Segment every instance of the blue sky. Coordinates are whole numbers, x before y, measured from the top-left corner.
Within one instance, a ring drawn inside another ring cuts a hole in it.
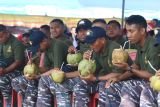
[[[121,17],[121,10],[122,0],[1,0],[0,3],[0,13],[19,14],[38,15],[44,15],[46,14],[50,16],[78,17],[94,17],[98,18],[111,17]],[[147,18],[151,18],[155,17],[156,18],[160,18],[160,1],[158,0],[126,0],[125,12],[125,16],[127,16],[133,14],[139,14],[143,15]]]

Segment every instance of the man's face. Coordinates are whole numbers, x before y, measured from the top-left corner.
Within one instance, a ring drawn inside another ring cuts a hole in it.
[[[8,41],[9,37],[9,33],[4,31],[5,32],[0,32],[0,43],[4,43]]]
[[[81,29],[77,32],[77,38],[81,41],[83,42],[85,40],[87,33],[87,31],[89,30]]]
[[[48,39],[46,38],[47,39],[43,39],[40,44],[40,50],[45,51],[46,51],[47,47],[48,49],[49,44],[48,43]]]
[[[61,36],[64,32],[64,26],[62,25],[57,22],[54,22],[50,23],[50,31],[53,38],[57,38]]]
[[[108,25],[107,29],[107,33],[110,38],[114,38],[120,35],[121,35],[121,30],[116,24],[112,23]]]
[[[102,48],[103,50],[104,44],[103,43],[105,42],[102,42],[106,39],[103,38],[98,38],[95,42],[91,44],[91,48],[94,52],[98,53],[101,52]]]
[[[96,27],[94,26],[99,27],[100,27],[106,30],[106,24],[99,22],[97,22],[93,24],[92,27]]]
[[[130,25],[126,24],[126,31],[128,39],[128,41],[129,39],[132,44],[136,44],[139,43],[143,36],[145,32],[145,29],[140,27],[141,26],[138,26],[134,24]]]

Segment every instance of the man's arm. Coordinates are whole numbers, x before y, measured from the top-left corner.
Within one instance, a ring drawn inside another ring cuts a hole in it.
[[[133,74],[140,78],[147,79],[148,81],[150,77],[154,75],[149,72],[144,70],[142,70],[132,69]]]
[[[77,71],[73,72],[65,73],[66,77],[67,78],[71,78],[78,77],[79,76],[79,72]]]
[[[102,76],[98,77],[98,78],[100,81],[107,80],[111,78],[112,78],[122,75],[121,73],[112,73]]]
[[[13,72],[13,71],[22,65],[22,61],[17,60],[15,61],[11,64],[11,65],[4,69],[5,71],[5,73]]]

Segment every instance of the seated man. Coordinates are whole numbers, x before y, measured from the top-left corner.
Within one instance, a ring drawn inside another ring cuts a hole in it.
[[[113,84],[111,84],[109,88],[106,88],[106,100],[105,105],[114,105],[122,107],[138,107],[139,105],[141,92],[144,87],[148,84],[149,84],[149,81],[148,81],[151,76],[155,74],[155,72],[150,66],[149,61],[156,69],[160,68],[160,59],[159,55],[160,51],[159,47],[155,47],[154,44],[156,41],[156,40],[148,35],[146,31],[147,25],[146,21],[143,16],[137,15],[133,15],[129,17],[128,17],[126,21],[126,24],[127,36],[131,43],[132,44],[136,44],[137,52],[137,54],[135,62],[132,66],[130,66],[126,63],[123,63],[115,64],[115,66],[122,68],[125,70],[126,70],[126,72],[116,78],[111,78],[111,80],[109,80],[113,82]]]
[[[30,48],[29,50],[31,51],[26,51],[26,56],[28,63],[29,64],[30,64],[34,63],[38,68],[38,74],[34,76],[28,76],[25,74],[16,78],[15,77],[12,81],[12,86],[14,90],[18,93],[22,95],[23,101],[23,103],[22,103],[24,107],[35,107],[36,105],[38,90],[39,75],[42,73],[40,67],[39,68],[40,59],[40,55],[41,53],[39,48],[40,44],[40,42],[41,42],[43,38],[47,38],[47,36],[43,33],[40,31],[33,31],[30,35],[30,42],[32,43]]]
[[[74,93],[76,97],[75,100],[75,107],[86,107],[90,106],[88,104],[90,100],[90,96],[89,95],[96,92],[99,92],[100,98],[99,102],[99,106],[103,106],[102,103],[103,105],[105,95],[102,95],[102,93],[105,89],[105,81],[112,77],[116,77],[122,73],[124,71],[112,65],[112,53],[114,49],[120,48],[120,45],[107,39],[106,32],[103,28],[97,27],[92,27],[87,33],[87,35],[85,41],[86,43],[90,44],[91,49],[93,50],[93,54],[92,56],[92,51],[88,51],[84,53],[84,58],[88,60],[89,58],[90,60],[93,55],[92,59],[95,60],[96,66],[97,68],[95,73],[94,74],[90,74],[86,77],[81,77],[81,81],[75,85],[74,89]]]
[[[0,70],[0,91],[2,94],[7,103],[6,107],[11,107],[11,100],[12,90],[11,83],[12,79],[21,75],[23,73],[21,72],[23,69],[23,62],[25,62],[24,59],[24,45],[19,41],[11,34],[10,34],[5,25],[0,24],[0,65],[1,63]]]

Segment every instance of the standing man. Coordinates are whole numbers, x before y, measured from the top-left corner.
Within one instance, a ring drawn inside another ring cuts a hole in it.
[[[7,103],[6,107],[11,107],[11,100],[12,90],[11,83],[12,79],[16,77],[21,75],[23,67],[24,57],[24,48],[23,44],[18,41],[14,36],[10,34],[6,27],[7,26],[5,26],[1,24],[0,27],[0,66],[0,90]]]

